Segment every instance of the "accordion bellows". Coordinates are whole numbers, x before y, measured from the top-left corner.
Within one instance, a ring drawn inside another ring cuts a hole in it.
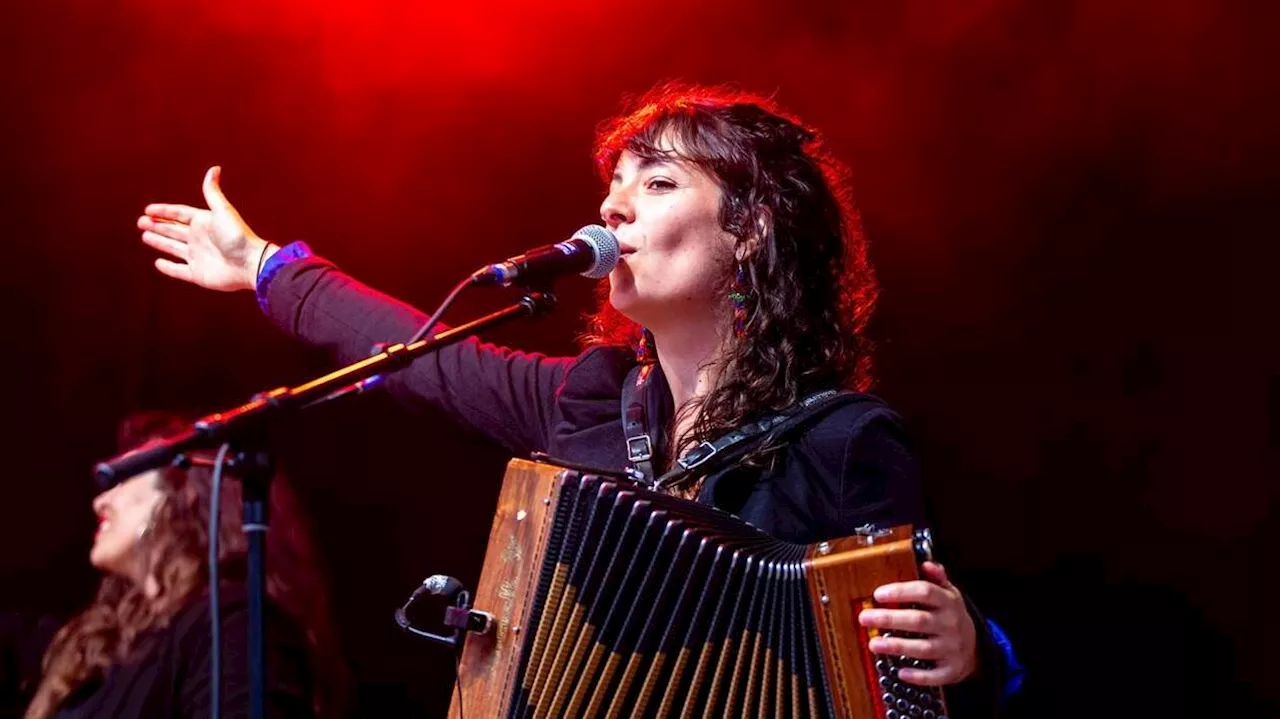
[[[508,466],[473,606],[495,615],[491,632],[467,636],[459,667],[459,691],[449,717],[805,717],[937,719],[946,715],[941,692],[900,683],[895,670],[910,659],[870,655],[867,635],[855,619],[880,584],[918,579],[918,563],[930,553],[928,533],[901,526],[807,546],[780,541],[719,510],[632,485],[517,459]]]

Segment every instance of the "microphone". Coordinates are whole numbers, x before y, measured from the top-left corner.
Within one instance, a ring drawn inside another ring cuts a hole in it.
[[[537,279],[548,279],[562,274],[577,273],[592,279],[604,278],[616,266],[620,252],[616,236],[607,228],[597,225],[588,225],[577,232],[567,241],[556,244],[539,247],[500,263],[485,266],[471,276],[471,284],[509,286],[519,280],[526,284]]]
[[[433,575],[424,580],[419,590],[435,595],[451,598],[464,588],[460,581],[453,577],[445,575]]]

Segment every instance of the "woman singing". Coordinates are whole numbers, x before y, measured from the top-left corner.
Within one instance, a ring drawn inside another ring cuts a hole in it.
[[[870,348],[863,333],[878,293],[858,219],[835,164],[822,148],[816,133],[762,98],[713,88],[664,86],[641,100],[632,112],[605,125],[595,155],[606,189],[599,216],[620,241],[622,257],[602,288],[603,301],[590,326],[586,350],[574,358],[550,358],[471,341],[443,349],[388,378],[387,387],[407,401],[433,405],[523,457],[536,450],[593,467],[631,467],[649,476],[661,475],[689,450],[824,389],[866,390],[870,383]],[[782,540],[805,543],[853,534],[860,526],[923,523],[915,461],[898,415],[871,394],[855,394],[782,445],[759,448],[738,464],[684,477],[671,491],[726,510]],[[217,290],[255,290],[263,311],[277,326],[306,342],[330,348],[343,362],[362,358],[374,343],[407,340],[424,321],[422,313],[359,283],[299,242],[280,247],[257,236],[225,198],[216,166],[204,178],[206,209],[174,204],[150,204],[138,222],[144,242],[167,255],[155,264],[166,275]],[[873,638],[871,651],[930,660],[932,667],[903,670],[901,680],[923,685],[946,685],[956,715],[992,716],[1000,702],[1008,662],[998,630],[981,619],[937,563],[924,564],[926,580],[882,586],[875,595],[879,602],[919,607],[869,609],[859,616],[864,625],[920,635]]]

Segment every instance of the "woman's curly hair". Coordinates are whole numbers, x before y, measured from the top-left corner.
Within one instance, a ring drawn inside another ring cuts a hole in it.
[[[624,150],[646,159],[674,159],[693,164],[716,180],[722,192],[719,217],[722,228],[737,238],[743,280],[739,287],[734,270],[723,279],[727,311],[729,291],[742,293],[746,316],[739,333],[726,328],[729,345],[717,369],[718,380],[711,392],[678,411],[696,413],[689,436],[678,438],[681,446],[714,440],[764,413],[785,409],[815,390],[837,387],[865,390],[871,385],[871,346],[864,333],[877,297],[877,283],[867,256],[867,243],[851,199],[843,167],[826,153],[816,132],[779,110],[770,99],[725,88],[666,84],[641,97],[632,112],[604,123],[596,141],[595,160],[606,183]],[[639,345],[645,341],[640,328],[607,303],[607,279],[601,290],[604,301],[590,320],[586,342]],[[726,323],[733,323],[732,312],[725,311]]]
[[[199,598],[208,585],[208,525],[212,496],[212,470],[207,464],[199,463],[184,468],[170,467],[160,470],[155,482],[163,495],[139,544],[158,590],[150,597],[134,579],[109,574],[103,578],[93,603],[59,629],[45,655],[42,680],[26,713],[26,719],[42,719],[53,716],[66,698],[83,686],[103,677],[110,666],[136,659],[142,636],[166,626],[182,608]],[[270,600],[286,612],[305,634],[314,683],[313,702],[318,716],[332,715],[344,701],[345,672],[336,652],[323,583],[297,500],[279,477],[272,484],[269,502],[272,522],[268,553],[267,591]],[[224,583],[246,580],[248,542],[241,527],[241,483],[227,476],[220,491],[219,572]],[[124,449],[144,446],[189,424],[170,413],[149,412],[132,415],[120,425],[119,445]]]

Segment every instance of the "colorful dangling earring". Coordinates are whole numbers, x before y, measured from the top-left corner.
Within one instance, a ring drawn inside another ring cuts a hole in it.
[[[656,361],[656,345],[652,333],[646,328],[642,327],[639,340],[636,349],[636,359],[638,364],[644,364]]]
[[[742,337],[745,333],[745,329],[747,317],[746,302],[746,281],[743,263],[738,262],[736,270],[735,283],[732,291],[728,295],[732,303],[733,309],[734,331],[735,337]]]

